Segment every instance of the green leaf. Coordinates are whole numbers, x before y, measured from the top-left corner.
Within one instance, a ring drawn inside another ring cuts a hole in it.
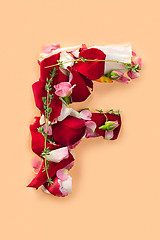
[[[45,105],[46,103],[46,97],[42,97],[42,100]]]
[[[41,126],[37,128],[38,132],[40,133],[44,133],[44,129],[43,126]]]
[[[57,70],[55,66],[50,72],[50,76],[53,82],[53,78],[57,75]]]
[[[51,185],[53,185],[54,181],[53,183],[52,178],[49,178],[47,179],[48,187]]]

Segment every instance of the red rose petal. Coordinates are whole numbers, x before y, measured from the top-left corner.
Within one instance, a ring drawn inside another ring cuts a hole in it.
[[[71,72],[73,77],[71,81],[69,82],[73,85],[75,84],[77,85],[73,88],[71,96],[72,97],[72,101],[75,102],[80,102],[86,100],[89,95],[91,94],[89,90],[86,85],[87,85],[88,81],[87,84],[84,79],[86,78],[81,76],[76,70],[72,69],[71,68]],[[87,80],[90,81],[92,80]]]
[[[106,119],[104,115],[105,114],[97,113],[92,113],[92,121],[94,121],[97,125],[97,127],[95,131],[99,134],[99,135],[104,137],[105,135],[105,130],[102,130],[98,128],[105,123]],[[117,139],[121,126],[121,119],[120,115],[118,115],[106,113],[105,115],[107,116],[108,121],[118,121],[119,126],[116,128],[115,128],[113,132],[114,134],[113,138],[110,140],[114,140]]]
[[[34,123],[30,125],[30,129],[32,140],[31,144],[33,152],[39,156],[43,153],[42,152],[44,149],[45,140],[42,134],[38,132],[37,128],[40,127],[40,122],[39,124],[40,118],[41,117],[35,117],[34,119]],[[59,148],[53,145],[54,144],[47,143],[47,147],[51,148],[49,149],[52,150]]]
[[[50,162],[50,165],[48,171],[49,177],[52,178],[55,176],[57,170],[64,168],[74,160],[72,155],[69,152],[69,157],[66,159],[65,159],[58,163]],[[37,175],[31,182],[27,187],[39,188],[42,185],[46,182],[47,182],[47,178],[46,171],[43,171],[43,168],[45,164],[44,162],[44,160],[41,168]]]
[[[85,121],[81,119],[74,117],[68,116],[67,118],[62,121],[57,123],[58,124],[54,124],[52,129],[53,135],[53,137],[56,143],[61,145],[66,146],[72,145],[76,143],[78,141],[84,136],[86,127],[85,125]]]
[[[58,53],[56,54],[51,56],[47,58],[46,58],[40,62],[40,80],[44,82],[46,82],[46,78],[50,78],[50,71],[54,68],[49,67],[51,68],[45,68],[45,67],[57,64],[57,59],[58,61],[60,57],[60,53]]]
[[[81,61],[77,63],[74,66],[77,71],[86,77],[91,80],[94,80],[100,78],[104,73],[104,68],[105,62],[103,61],[97,61],[83,62]],[[82,57],[86,59],[90,59],[105,60],[106,55],[100,50],[95,48],[91,48],[86,50],[85,50],[80,53],[80,57]]]
[[[54,177],[53,180],[53,184],[49,186],[48,187],[48,183],[45,183],[44,186],[49,192],[55,196],[60,197],[64,197],[65,195],[64,196],[60,190],[60,186],[61,187],[57,177]]]
[[[44,106],[43,108],[44,104],[42,100],[42,97],[46,97],[47,95],[47,93],[45,89],[45,82],[39,81],[37,82],[36,82],[32,85],[35,101],[36,105],[42,113],[43,114],[45,115]],[[62,107],[62,102],[56,94],[55,96],[53,89],[50,93],[50,94],[54,94],[54,98],[51,100],[51,104],[50,106],[52,109],[52,111],[50,115],[50,119],[48,120],[52,121],[57,118],[60,114]]]

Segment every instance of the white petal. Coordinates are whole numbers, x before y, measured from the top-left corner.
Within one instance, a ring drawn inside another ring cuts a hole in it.
[[[105,139],[108,140],[112,139],[114,134],[113,131],[107,131],[106,129],[105,134]]]
[[[67,69],[68,66],[72,67],[74,64],[74,59],[69,53],[65,52],[61,52],[60,55],[60,60],[62,63],[64,69]]]
[[[44,186],[43,184],[41,187],[41,189],[46,193],[51,194]]]
[[[68,108],[66,105],[66,104],[63,103],[62,106],[61,112],[59,118],[58,116],[58,121],[62,121],[63,120],[68,116],[69,116],[72,110],[72,108]]]
[[[122,63],[127,63],[131,63],[132,51],[131,46],[132,45],[128,43],[128,44],[115,45],[101,46],[94,46],[91,48],[97,48],[104,52],[106,55],[106,60],[120,61],[121,63],[112,62],[105,62],[105,67],[104,74],[105,74],[112,71],[113,70],[119,70],[123,72],[127,71]]]
[[[45,117],[42,113],[40,120],[40,125],[46,124],[45,123]]]
[[[46,156],[46,160],[51,161],[57,163],[58,163],[62,160],[68,158],[69,154],[68,149],[68,147],[64,147],[54,150],[50,151],[50,153]]]
[[[71,193],[72,193],[72,178],[69,174],[68,177],[66,180],[62,181],[62,187],[66,190],[68,194]]]

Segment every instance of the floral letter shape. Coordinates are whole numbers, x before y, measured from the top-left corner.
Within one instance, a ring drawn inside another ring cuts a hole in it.
[[[72,179],[68,171],[74,166],[74,156],[72,151],[80,142],[82,138],[101,137],[108,140],[113,140],[117,139],[121,126],[121,117],[119,112],[112,109],[108,111],[96,110],[93,114],[88,108],[77,111],[71,108],[70,105],[73,102],[81,102],[86,100],[93,90],[93,81],[111,83],[115,81],[128,84],[129,80],[139,77],[139,73],[142,65],[142,59],[137,57],[135,53],[131,51],[131,44],[87,47],[85,44],[68,48],[60,48],[60,44],[52,44],[44,47],[38,62],[40,66],[40,77],[39,81],[35,82],[32,87],[36,105],[40,111],[41,116],[34,119],[34,123],[30,125],[30,129],[32,140],[31,144],[33,152],[37,155],[33,161],[33,167],[35,176],[28,186],[38,189],[40,186],[44,192],[63,197],[72,192]]]

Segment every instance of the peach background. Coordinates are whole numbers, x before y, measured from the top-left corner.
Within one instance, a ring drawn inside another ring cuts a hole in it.
[[[0,201],[1,229],[0,234],[2,239],[6,240],[49,239],[69,240],[90,239],[95,240],[99,239],[118,240],[160,240],[160,173],[159,140],[160,129],[159,125],[160,113],[159,106],[160,76],[159,53],[160,37],[159,32],[160,16],[159,11],[160,5],[158,0],[147,1],[141,0],[129,1],[125,0],[117,1],[107,1],[103,0],[93,1],[89,0],[73,1],[32,0],[24,1],[17,0],[11,1],[6,0],[1,3],[0,15],[1,33],[0,55],[1,63],[1,147],[1,196]],[[131,42],[134,50],[143,58],[143,70],[139,79],[132,81],[129,85],[121,84],[95,84],[92,96],[84,104],[76,104],[74,108],[89,106],[92,110],[96,108],[109,109],[121,109],[123,124],[121,132],[117,141],[105,141],[101,138],[85,140],[75,149],[76,163],[71,173],[73,180],[73,194],[66,198],[61,199],[45,194],[40,190],[29,189],[25,187],[33,177],[31,164],[34,156],[30,147],[29,125],[38,111],[35,107],[30,84],[38,80],[39,72],[37,61],[42,45],[51,42],[59,43],[63,46],[72,46],[76,44],[85,43],[89,45],[98,44],[117,44]]]

